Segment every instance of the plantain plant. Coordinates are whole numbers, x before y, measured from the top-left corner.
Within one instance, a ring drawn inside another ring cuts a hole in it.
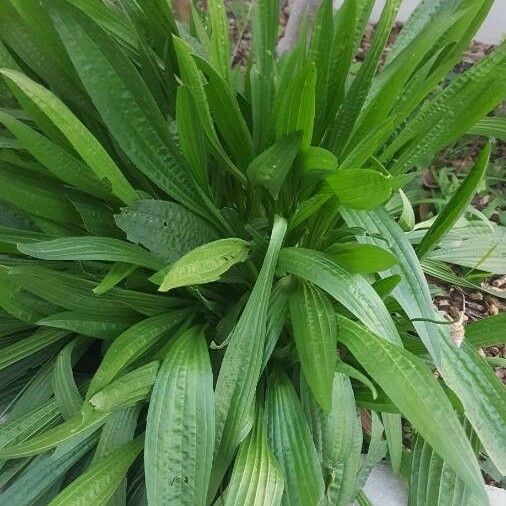
[[[390,48],[385,50],[401,0],[387,0],[363,63],[353,61],[375,1],[348,0],[334,13],[331,0],[324,0],[313,22],[303,24],[296,46],[276,57],[279,6],[276,0],[256,0],[252,8],[252,50],[247,65],[233,67],[228,21],[223,0],[208,0],[206,13],[193,6],[189,24],[176,21],[168,0],[1,0],[0,5],[0,73],[3,78],[0,115],[0,363],[0,505],[146,504],[161,505],[326,505],[369,504],[362,489],[372,467],[385,458],[409,486],[410,505],[487,504],[480,465],[506,475],[505,388],[476,348],[504,342],[505,318],[500,315],[469,326],[463,341],[434,309],[423,269],[448,277],[437,248],[467,210],[488,165],[490,144],[483,149],[466,179],[430,226],[413,234],[414,212],[402,189],[438,152],[472,130],[490,134],[491,122],[479,123],[506,95],[506,47],[504,43],[449,84],[444,78],[457,62],[492,5],[492,0],[424,0]]]

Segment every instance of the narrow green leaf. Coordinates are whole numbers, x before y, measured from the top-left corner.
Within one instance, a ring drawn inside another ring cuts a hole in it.
[[[210,52],[211,61],[218,70],[223,78],[227,79],[229,75],[230,61],[231,56],[229,34],[229,25],[223,0],[209,0],[208,5],[208,13],[209,27],[211,32],[210,39],[211,43]]]
[[[240,504],[247,506],[279,506],[283,495],[284,479],[278,464],[267,443],[267,436],[263,421],[264,412],[259,408],[256,420],[252,430],[248,436],[241,444],[237,455],[229,484],[224,494],[224,506],[233,506]]]
[[[112,193],[124,202],[128,204],[138,199],[137,193],[123,176],[120,170],[110,156],[88,129],[80,121],[63,102],[44,87],[19,72],[3,69],[0,73],[16,86],[62,133],[95,174],[100,181],[105,182],[105,188],[110,184]]]
[[[485,136],[491,138],[495,138],[503,140],[506,140],[506,118],[501,116],[491,116],[482,119],[477,122],[469,131],[470,134],[475,135],[480,135]]]
[[[251,181],[266,188],[271,194],[274,199],[277,199],[280,189],[293,165],[295,159],[299,150],[301,139],[301,132],[297,131],[289,134],[283,137],[270,147],[255,158],[249,165],[247,169],[248,176]]]
[[[192,327],[173,342],[161,367],[154,387],[149,407],[146,432],[145,455],[146,483],[149,503],[158,504],[205,505],[213,457],[215,421],[212,371],[204,335],[201,327]]]
[[[95,410],[108,412],[118,410],[132,405],[139,401],[147,398],[156,379],[159,368],[159,363],[155,361],[149,363],[123,375],[92,396],[89,400]]]
[[[279,263],[279,268],[305,280],[313,283],[328,293],[356,316],[371,330],[383,336],[393,342],[400,342],[400,338],[389,313],[383,302],[370,285],[360,276],[351,274],[325,254],[312,250],[301,248],[285,248],[280,252]]]
[[[144,441],[143,435],[139,435],[133,442],[128,444],[113,452],[99,461],[83,474],[76,479],[59,494],[50,504],[52,506],[67,506],[89,504],[105,505],[120,484],[134,460],[135,460],[142,450]]]
[[[261,373],[266,335],[266,327],[267,313],[273,279],[278,256],[286,230],[286,221],[278,216],[274,222],[269,246],[260,273],[240,318],[231,334],[217,379],[215,391],[216,427],[216,440],[214,461],[209,494],[209,498],[213,498],[243,436],[253,404],[257,385]]]
[[[468,207],[487,169],[491,150],[490,142],[481,152],[472,168],[467,176],[453,196],[452,196],[431,226],[416,249],[418,257],[421,258],[431,251],[440,241],[443,236],[449,231]]]
[[[122,262],[115,262],[107,272],[106,274],[99,284],[93,289],[93,293],[97,295],[101,295],[117,285],[135,271],[137,266]]]
[[[319,404],[326,412],[330,411],[332,403],[332,385],[337,357],[336,342],[337,329],[334,315],[335,311],[328,297],[318,289],[307,283],[300,283],[291,295],[289,301],[294,340],[296,345],[304,377]]]
[[[449,465],[475,490],[477,495],[483,497],[484,489],[478,464],[457,416],[444,392],[431,372],[422,361],[410,353],[367,330],[362,326],[339,315],[338,320],[338,339],[345,344],[354,356],[376,381],[413,425],[432,445]],[[398,371],[393,375],[388,371]]]
[[[284,372],[275,370],[269,378],[266,396],[266,420],[268,441],[283,473],[285,482],[282,505],[291,505],[312,506],[318,504],[324,493],[324,483],[318,457],[305,416],[293,386]]]
[[[466,338],[471,345],[478,347],[485,347],[499,345],[506,342],[506,313],[502,313],[497,315],[487,317],[473,322],[466,326]]]
[[[124,262],[145,267],[149,269],[158,270],[162,265],[161,261],[142,248],[124,241],[117,239],[105,237],[75,237],[65,238],[26,244],[18,244],[19,251],[30,256],[47,260],[96,260],[116,262]]]
[[[186,311],[175,312],[162,314],[148,318],[134,325],[122,334],[116,338],[108,349],[103,359],[90,384],[87,394],[87,400],[95,394],[110,383],[123,370],[136,359],[140,357],[163,337],[169,335],[175,328],[187,315]]]

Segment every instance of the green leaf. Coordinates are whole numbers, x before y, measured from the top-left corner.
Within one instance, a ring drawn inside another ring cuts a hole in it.
[[[418,257],[421,258],[431,251],[440,241],[443,236],[450,230],[457,221],[461,215],[465,212],[477,190],[488,166],[491,149],[490,142],[482,151],[467,176],[453,196],[452,196],[431,226],[416,249]]]
[[[55,361],[52,377],[52,383],[55,399],[65,419],[68,420],[79,414],[83,401],[81,395],[74,379],[73,366],[77,360],[73,360],[73,352],[79,358],[86,349],[89,344],[85,338],[78,337],[65,346],[58,355]]]
[[[108,499],[112,496],[119,485],[127,473],[130,466],[142,450],[144,441],[143,435],[139,435],[133,442],[127,444],[100,460],[84,473],[77,478],[59,494],[50,504],[52,506],[64,506],[80,505],[84,503],[91,504],[107,504]]]
[[[282,90],[276,124],[276,136],[278,140],[288,134],[298,131],[302,131],[301,148],[306,150],[310,145],[313,133],[314,118],[315,112],[315,100],[316,70],[313,64],[307,64],[290,82],[288,88]]]
[[[110,194],[107,189],[91,170],[91,169],[52,141],[13,117],[0,111],[0,122],[13,133],[27,151],[51,172],[55,176],[60,180],[92,195],[106,199],[110,198]]]
[[[297,131],[289,134],[283,137],[270,147],[255,158],[249,165],[247,169],[248,176],[251,181],[266,188],[270,193],[274,199],[277,199],[280,190],[293,164],[301,143],[301,132]]]
[[[222,274],[229,270],[235,264],[245,261],[249,252],[249,246],[247,242],[241,239],[235,238],[228,238],[219,240],[197,247],[182,257],[169,267],[168,271],[164,269],[161,273],[156,274],[157,277],[163,275],[163,279],[160,284],[159,291],[165,292],[178,287],[191,285],[208,283],[219,280]]]
[[[337,243],[327,248],[326,253],[349,271],[353,273],[372,273],[386,270],[392,267],[398,263],[396,257],[386,250],[377,246],[368,244],[352,243]]]
[[[335,311],[328,297],[318,289],[307,283],[300,283],[290,296],[289,301],[293,335],[301,365],[303,375],[313,394],[324,411],[329,412],[332,404],[332,385],[337,357],[336,344],[336,335],[337,329],[335,319]]]
[[[189,314],[185,311],[174,312],[162,314],[148,318],[134,325],[122,334],[116,338],[108,349],[103,359],[90,384],[86,398],[89,399],[95,394],[106,386],[113,380],[130,364],[159,342],[162,337],[169,335],[181,321]]]
[[[355,403],[354,395],[350,380],[344,374],[337,372],[333,375],[332,392],[332,410],[328,413],[324,413],[311,394],[305,382],[301,381],[301,398],[320,462],[325,484],[326,498],[329,505],[344,506],[352,502],[355,489],[356,476],[359,469],[362,445],[362,429]]]
[[[134,66],[110,36],[76,9],[59,4],[50,7],[53,20],[79,76],[110,131],[122,149],[135,166],[154,183],[177,201],[196,212],[203,214],[204,210],[197,186],[186,169],[183,158],[179,154],[169,131],[168,126],[153,98]],[[94,73],[89,72],[90,65],[95,69]]]
[[[88,237],[75,237],[65,238],[26,244],[18,244],[19,251],[30,256],[47,260],[95,260],[117,262],[124,262],[145,267],[149,269],[158,270],[162,265],[161,261],[142,248],[140,247],[118,239],[102,237]]]
[[[39,328],[30,336],[19,340],[7,346],[1,347],[0,370],[1,370],[32,354],[37,352],[67,337],[68,336],[68,332],[60,330]]]
[[[98,413],[84,417],[80,414],[73,418],[63,423],[29,439],[28,441],[13,445],[0,450],[0,458],[5,459],[18,458],[38,454],[53,448],[61,444],[70,440],[92,434],[103,424],[108,414]]]
[[[212,371],[202,327],[192,327],[173,342],[161,367],[154,387],[148,411],[145,450],[146,483],[149,503],[156,504],[205,505],[213,458],[215,422],[214,417],[214,403]]]
[[[118,410],[132,405],[139,401],[147,398],[156,379],[159,368],[159,363],[155,361],[149,363],[123,375],[92,396],[89,400],[95,410],[108,412]]]
[[[217,234],[209,224],[201,218],[177,203],[159,200],[141,200],[130,206],[122,209],[121,213],[115,216],[116,223],[127,235],[128,241],[140,244],[159,257],[168,262],[174,262],[182,256],[198,246],[218,239]]]
[[[61,132],[94,173],[100,181],[105,182],[105,189],[110,185],[112,193],[125,203],[130,203],[138,199],[136,192],[124,177],[114,161],[93,135],[62,101],[45,88],[21,73],[11,70],[2,69],[0,73],[16,86]]]
[[[367,330],[362,326],[339,315],[338,320],[338,340],[343,342],[359,362],[375,380],[417,430],[424,436],[441,456],[476,493],[481,498],[484,494],[484,489],[478,464],[457,416],[444,392],[430,370],[422,361],[410,353]],[[397,371],[393,375],[390,371]]]
[[[214,496],[241,440],[253,405],[257,384],[261,375],[266,334],[267,313],[273,279],[278,256],[286,230],[286,220],[276,217],[272,230],[270,243],[259,275],[241,316],[229,337],[228,345],[222,362],[216,383],[215,392],[216,427],[216,440],[213,470],[210,487],[209,497]]]
[[[506,118],[501,116],[491,116],[482,119],[477,122],[469,131],[470,134],[475,135],[480,135],[485,136],[491,138],[496,138],[502,140],[506,140]]]
[[[209,0],[208,5],[208,13],[209,27],[211,32],[210,39],[211,43],[210,52],[211,61],[215,67],[220,73],[223,78],[227,79],[229,75],[231,53],[230,49],[229,30],[229,24],[223,0]]]
[[[497,315],[487,317],[473,322],[466,326],[466,338],[471,345],[478,347],[484,347],[500,345],[506,342],[506,313],[502,313]]]
[[[122,262],[115,262],[107,272],[106,274],[99,284],[93,289],[93,293],[97,295],[101,295],[105,293],[125,279],[137,269],[137,266]]]
[[[267,443],[267,434],[264,425],[264,412],[259,408],[256,420],[252,430],[246,439],[240,444],[229,484],[224,493],[224,506],[233,506],[240,504],[255,506],[279,506],[283,495],[284,479],[278,464]]]
[[[279,268],[305,280],[313,283],[328,293],[356,316],[371,330],[383,336],[393,342],[401,342],[397,331],[389,313],[383,302],[370,285],[360,276],[351,274],[325,254],[312,250],[301,248],[285,248],[280,252],[279,263]]]
[[[384,246],[386,242],[371,237],[381,237],[387,241],[392,252],[399,260],[399,265],[386,274],[402,274],[402,280],[392,293],[410,319],[421,319],[429,321],[413,321],[415,328],[446,383],[456,394],[464,407],[467,417],[496,466],[506,468],[504,446],[506,426],[502,423],[506,412],[503,386],[491,369],[481,358],[466,346],[459,348],[451,341],[448,327],[430,322],[440,318],[434,308],[427,283],[415,253],[404,234],[393,220],[383,210],[372,213],[360,213],[345,211],[344,217],[348,225],[362,227],[370,233],[368,241]]]
[[[301,406],[293,386],[284,372],[275,369],[269,378],[266,396],[266,420],[268,441],[283,473],[285,481],[284,493],[281,504],[286,505],[298,504],[302,506],[312,506],[318,504],[324,493],[324,484],[317,453]]]
[[[103,315],[76,310],[77,311],[65,311],[52,314],[38,321],[38,325],[61,329],[100,339],[112,340],[127,330],[131,326],[139,321],[139,316],[134,314],[113,314]]]
[[[390,198],[392,191],[392,183],[390,179],[377,171],[368,169],[348,169],[341,170],[332,175],[327,177],[327,181],[343,206],[353,209],[372,209],[385,203]]]

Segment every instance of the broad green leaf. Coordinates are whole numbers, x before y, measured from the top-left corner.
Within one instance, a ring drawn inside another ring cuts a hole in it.
[[[257,384],[261,374],[266,336],[267,314],[272,284],[278,256],[286,230],[286,220],[276,216],[271,234],[271,240],[258,277],[244,309],[230,336],[218,376],[215,389],[216,431],[216,439],[213,470],[210,487],[209,497],[214,496],[241,440],[244,429],[248,424],[249,416],[253,405]]]
[[[274,199],[277,199],[280,190],[293,164],[299,150],[301,139],[301,132],[297,131],[289,134],[276,141],[273,145],[256,157],[249,165],[247,169],[248,178],[253,182],[266,188],[270,193]]]
[[[421,258],[432,250],[439,243],[441,239],[453,226],[468,207],[484,175],[488,165],[492,145],[488,144],[483,150],[466,178],[459,186],[455,194],[452,196],[431,226],[416,249],[418,257]]]
[[[302,407],[292,384],[284,372],[275,370],[269,378],[266,396],[266,421],[268,441],[283,473],[285,482],[282,505],[290,505],[313,506],[318,503],[324,494],[324,482],[318,457]]]
[[[0,162],[0,200],[12,205],[21,210],[34,216],[65,224],[79,223],[79,218],[75,210],[69,202],[62,198],[63,186],[55,185],[48,179],[40,175],[19,169]]]
[[[107,413],[97,413],[85,417],[80,414],[69,420],[61,424],[31,438],[27,441],[4,448],[0,451],[0,458],[4,459],[17,458],[38,454],[53,448],[61,444],[70,440],[92,434],[104,423],[108,415]]]
[[[125,476],[130,466],[142,450],[144,441],[143,435],[139,435],[133,442],[127,444],[100,460],[63,490],[50,504],[52,506],[65,506],[90,504],[105,505],[111,497]]]
[[[190,251],[170,266],[169,271],[163,270],[163,278],[158,291],[165,292],[178,287],[199,284],[208,283],[219,280],[222,275],[237,263],[245,261],[249,252],[249,246],[247,242],[241,239],[235,238],[230,238],[226,239],[221,239],[198,247]],[[157,276],[162,274],[157,272]]]
[[[362,429],[355,403],[354,394],[350,381],[345,374],[337,372],[333,375],[332,392],[332,410],[328,413],[324,413],[313,397],[305,382],[301,380],[301,398],[320,462],[324,480],[326,500],[329,505],[344,506],[351,503],[355,492],[356,476],[359,469],[362,445]]]
[[[478,121],[469,131],[470,134],[476,135],[480,135],[492,138],[498,138],[496,139],[506,140],[506,118],[501,116],[489,116]]]
[[[108,340],[114,339],[140,320],[139,315],[133,314],[113,314],[103,315],[76,310],[72,311],[57,312],[39,320],[37,324],[43,326],[66,330],[87,336]]]
[[[132,63],[117,46],[113,39],[95,24],[73,8],[67,8],[60,4],[50,7],[53,20],[79,76],[106,124],[120,146],[128,157],[142,173],[174,199],[192,210],[202,213],[203,207],[196,185],[185,168],[184,160],[179,154],[172,139],[166,122],[143,81]],[[88,72],[90,64],[95,69],[93,73]]]
[[[401,466],[403,447],[402,418],[400,414],[382,413],[382,419],[385,431],[385,434],[387,442],[390,463],[392,470],[395,474],[399,474],[401,470]]]
[[[209,0],[208,5],[208,15],[209,27],[211,32],[210,37],[211,44],[210,51],[210,57],[213,64],[219,71],[222,77],[227,79],[229,75],[230,62],[231,56],[229,34],[229,24],[223,0]]]
[[[118,239],[102,237],[74,237],[58,239],[18,245],[19,251],[30,256],[47,260],[96,260],[116,262],[124,262],[145,267],[149,269],[158,270],[162,265],[161,261],[145,250],[140,247]]]
[[[78,360],[72,358],[75,353],[77,359],[85,352],[90,343],[84,338],[78,337],[65,346],[60,352],[56,358],[52,378],[52,383],[55,399],[65,419],[69,420],[78,414],[82,405],[83,400],[74,378],[73,365]]]
[[[160,341],[162,337],[170,335],[188,314],[186,311],[175,311],[148,318],[134,325],[122,334],[116,338],[108,349],[103,359],[90,384],[86,398],[89,399],[95,394],[106,386],[117,377],[119,373],[135,360],[140,357],[153,346]]]
[[[134,204],[122,209],[121,213],[115,216],[116,223],[127,235],[128,241],[140,244],[165,261],[172,262],[176,260],[198,246],[219,239],[213,228],[201,218],[177,203],[159,200],[140,200]]]
[[[159,364],[156,360],[123,375],[92,396],[89,400],[95,410],[108,412],[118,410],[134,404],[139,400],[143,400],[148,396],[155,381],[159,368]]]
[[[315,106],[316,71],[313,64],[308,64],[291,80],[287,89],[283,89],[280,100],[276,123],[276,138],[280,139],[288,134],[298,131],[302,131],[301,148],[306,150],[310,145],[313,133]]]
[[[91,437],[79,442],[67,452],[59,455],[53,454],[48,454],[42,455],[33,460],[27,469],[7,488],[0,495],[0,503],[5,504],[27,505],[36,503],[53,483],[66,474],[81,458],[85,456],[96,443],[96,437]]]
[[[368,241],[384,247],[384,240],[372,239],[372,235],[386,239],[392,252],[399,260],[399,265],[385,274],[401,274],[403,279],[392,293],[404,310],[409,318],[428,320],[413,322],[415,328],[446,383],[456,394],[464,407],[466,415],[491,458],[498,468],[506,469],[504,444],[506,440],[504,420],[506,410],[504,388],[489,366],[487,369],[485,362],[467,346],[459,348],[451,341],[448,327],[430,322],[440,318],[434,308],[427,283],[420,265],[413,249],[396,223],[383,211],[372,213],[360,213],[345,211],[344,217],[349,226],[360,226],[370,233]]]
[[[233,506],[240,504],[247,506],[279,506],[283,494],[284,478],[277,462],[268,445],[263,410],[257,408],[258,412],[256,420],[252,430],[248,436],[241,444],[233,468],[230,481],[224,494],[224,506]]]
[[[353,273],[372,273],[386,270],[397,264],[397,259],[388,251],[377,246],[367,244],[353,243],[337,243],[327,248],[326,253],[349,271]]]
[[[51,172],[54,176],[66,183],[95,196],[107,199],[111,197],[110,196],[103,184],[90,169],[78,159],[71,155],[67,151],[25,124],[11,116],[0,111],[0,122],[13,133],[19,141],[28,152]]]
[[[471,345],[478,347],[484,347],[500,345],[506,342],[506,313],[500,313],[500,314],[484,318],[471,323],[466,326],[466,338]]]
[[[155,504],[205,505],[211,471],[214,446],[214,433],[215,429],[213,384],[212,371],[203,331],[201,327],[192,327],[173,342],[161,367],[153,389],[148,412],[146,433],[145,454],[146,483],[149,502]]]
[[[435,449],[441,456],[475,492],[479,498],[484,496],[483,484],[477,462],[465,433],[447,397],[430,370],[422,361],[410,353],[367,330],[362,326],[343,317],[338,317],[338,340],[343,342],[355,357],[388,395],[404,415]],[[393,375],[390,371],[397,371]]]
[[[354,209],[372,209],[386,202],[390,198],[392,191],[392,181],[379,172],[368,169],[346,169],[337,172],[326,179],[330,187],[337,196],[342,205]]]
[[[0,73],[10,81],[57,127],[95,174],[99,180],[105,183],[105,189],[110,185],[112,193],[125,203],[131,203],[138,199],[136,191],[132,188],[110,156],[93,135],[62,101],[48,90],[26,76],[16,71],[3,69]]]
[[[328,256],[317,251],[301,248],[285,248],[280,252],[279,263],[279,268],[305,280],[313,283],[328,293],[356,316],[371,330],[383,336],[390,341],[400,343],[400,338],[389,313],[383,302],[370,285],[359,275],[352,275]]]
[[[328,297],[317,288],[307,283],[299,283],[289,299],[290,314],[294,339],[301,364],[302,372],[307,383],[316,399],[325,412],[330,412],[332,405],[332,385],[337,357],[336,342],[337,327],[335,321],[335,311]]]
[[[69,336],[68,332],[60,330],[39,328],[30,336],[19,340],[12,344],[0,348],[0,370],[4,369],[18,361],[65,338]]]

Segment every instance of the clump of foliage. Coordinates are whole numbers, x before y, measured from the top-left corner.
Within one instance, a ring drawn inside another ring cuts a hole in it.
[[[278,2],[257,0],[252,11],[252,54],[247,68],[232,68],[227,18],[222,0],[208,0],[207,14],[193,7],[190,25],[176,23],[167,1],[3,0],[0,4],[0,72],[4,82],[1,111],[0,211],[0,394],[4,408],[0,433],[0,504],[302,505],[368,503],[362,489],[371,468],[387,455],[394,471],[408,477],[411,504],[486,504],[478,457],[506,475],[505,395],[501,384],[475,347],[503,341],[501,315],[470,327],[463,342],[452,340],[451,329],[434,309],[419,260],[429,258],[468,206],[488,164],[489,146],[481,152],[472,170],[430,227],[410,241],[413,217],[406,197],[400,215],[385,206],[412,177],[411,173],[468,131],[506,96],[506,47],[505,43],[446,87],[440,85],[471,39],[492,4],[489,0],[425,1],[408,22],[383,63],[382,57],[400,0],[387,1],[364,63],[352,63],[374,1],[349,0],[334,14],[331,0],[324,0],[312,26],[303,26],[296,47],[277,58]],[[413,433],[410,448],[404,448],[403,428]]]

